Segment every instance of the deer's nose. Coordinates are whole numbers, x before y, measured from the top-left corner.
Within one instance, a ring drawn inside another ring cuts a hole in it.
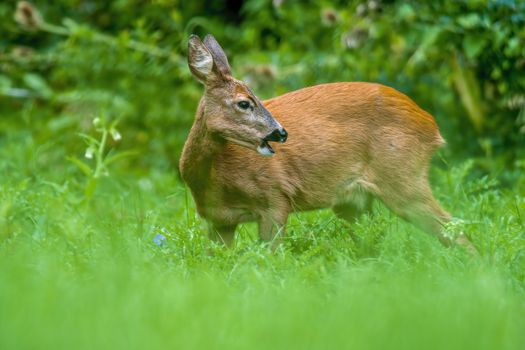
[[[283,128],[279,128],[274,130],[263,139],[266,141],[270,141],[284,143],[287,139],[288,134],[286,130]]]

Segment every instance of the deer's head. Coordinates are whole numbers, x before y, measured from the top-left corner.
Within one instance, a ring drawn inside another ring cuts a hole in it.
[[[188,51],[188,64],[193,75],[205,85],[204,106],[204,116],[207,130],[215,136],[254,150],[265,156],[271,156],[275,153],[268,141],[285,142],[287,138],[287,132],[275,119],[245,83],[234,78],[227,58],[223,50],[213,36],[207,35],[202,42],[197,36],[193,35],[189,38]]]

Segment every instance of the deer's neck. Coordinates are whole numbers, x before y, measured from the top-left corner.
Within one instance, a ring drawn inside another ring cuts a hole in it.
[[[202,99],[199,105],[194,122],[187,140],[184,147],[180,162],[180,168],[181,174],[185,182],[189,185],[193,192],[198,192],[205,189],[209,184],[214,160],[217,154],[224,146],[221,142],[215,139],[206,128],[206,124],[204,118],[204,99]]]

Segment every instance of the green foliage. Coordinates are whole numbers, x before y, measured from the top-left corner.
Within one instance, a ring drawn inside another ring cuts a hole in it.
[[[240,5],[218,1],[201,2],[157,2],[148,6],[133,0],[113,2],[59,0],[52,3],[36,1],[32,16],[19,11],[16,23],[13,19],[16,3],[0,4],[1,28],[7,34],[0,38],[0,93],[4,102],[0,108],[2,113],[11,116],[3,122],[7,128],[24,128],[29,124],[45,139],[56,139],[57,132],[71,135],[78,132],[88,132],[89,121],[100,112],[123,119],[121,127],[128,136],[122,145],[156,157],[136,157],[139,167],[172,167],[176,163],[202,89],[190,76],[185,61],[185,46],[190,33],[213,33],[225,47],[233,64],[235,75],[248,81],[260,96],[268,97],[317,83],[346,80],[378,81],[395,87],[408,94],[436,117],[450,145],[446,158],[476,156],[481,170],[487,172],[513,167],[523,158],[525,122],[525,81],[522,74],[525,62],[525,4],[521,1],[420,1],[314,2],[249,0]],[[74,139],[60,140],[64,146],[76,151]]]

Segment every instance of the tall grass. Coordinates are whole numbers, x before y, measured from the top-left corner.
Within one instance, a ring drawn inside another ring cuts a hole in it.
[[[351,226],[336,219],[328,210],[293,215],[285,243],[274,253],[258,241],[254,224],[240,226],[235,247],[229,251],[209,243],[205,236],[205,227],[196,215],[190,197],[173,171],[125,172],[125,168],[110,169],[110,177],[101,177],[89,201],[85,199],[85,181],[78,169],[50,145],[37,146],[29,134],[2,144],[0,168],[0,349],[269,349],[358,349],[522,349],[525,345],[525,202],[523,181],[505,189],[492,179],[471,177],[471,162],[432,171],[435,192],[442,204],[460,219],[449,229],[467,232],[480,251],[480,258],[474,258],[460,248],[444,248],[435,240],[394,216],[378,202],[373,216],[363,216]]]

